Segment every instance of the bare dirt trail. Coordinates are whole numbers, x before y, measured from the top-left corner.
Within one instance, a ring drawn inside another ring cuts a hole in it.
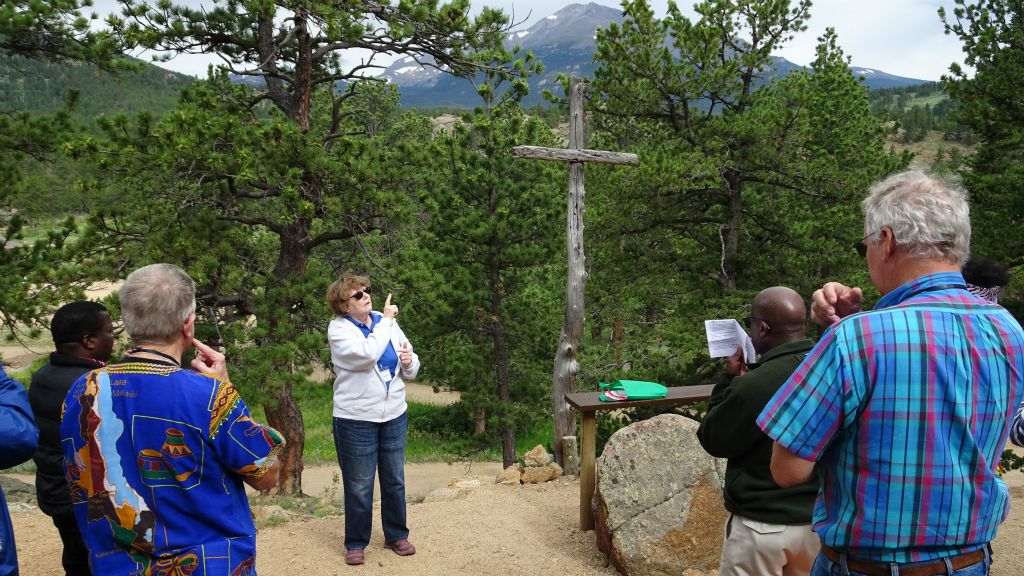
[[[570,575],[615,574],[596,547],[593,532],[578,531],[578,482],[572,477],[541,485],[503,486],[492,484],[501,463],[475,463],[468,471],[462,464],[429,463],[407,465],[408,496],[414,501],[448,485],[451,478],[479,477],[481,486],[456,496],[409,504],[410,538],[419,550],[415,556],[402,558],[383,548],[379,511],[375,515],[373,537],[367,551],[367,564],[358,569],[344,565],[343,544],[344,516],[298,520],[260,530],[257,539],[257,563],[260,575],[336,575],[359,569],[361,574],[398,574],[413,576],[539,572]],[[23,510],[16,508],[12,513],[22,576],[51,576],[60,573],[59,538],[50,520],[37,509]],[[330,466],[311,467],[303,477],[307,493],[317,495],[331,486],[335,468]],[[17,475],[18,479],[31,481],[31,477]]]
[[[486,483],[455,497],[409,504],[411,538],[418,550],[415,556],[400,558],[384,548],[378,515],[374,521],[375,531],[362,568],[345,566],[343,554],[344,516],[299,520],[260,530],[257,539],[259,573],[265,575],[334,576],[348,574],[420,576],[544,573],[564,575],[615,575],[596,546],[593,531],[581,532],[578,528],[578,480],[568,478],[541,485],[503,486]],[[47,517],[36,509],[26,511],[15,509],[12,513],[22,576],[51,576],[60,573],[57,533]],[[994,543],[993,576],[1019,576],[1019,558],[1024,558],[1024,473],[1017,471],[1007,474],[1012,496],[1011,512]],[[467,474],[457,465],[432,463],[408,465],[407,474],[410,494],[425,494],[446,486],[451,477],[479,476],[486,482],[500,465],[474,466]],[[315,486],[330,487],[333,466],[312,467],[303,481],[311,495]]]

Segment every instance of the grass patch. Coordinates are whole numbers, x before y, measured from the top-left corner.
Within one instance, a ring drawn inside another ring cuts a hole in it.
[[[444,406],[425,404],[409,403],[409,436],[405,459],[410,462],[443,461],[502,461],[502,450],[496,433],[477,436],[473,433],[473,415],[468,407],[460,403]],[[516,451],[519,455],[540,443],[550,451],[552,428],[550,419],[543,419],[527,429],[516,431]]]
[[[942,133],[937,131],[929,131],[923,140],[917,142],[903,143],[893,140],[888,141],[886,146],[897,152],[909,151],[915,154],[915,158],[911,161],[911,167],[922,169],[932,169],[940,150],[945,150],[947,154],[950,149],[956,148],[962,156],[966,157],[973,153],[973,147],[945,140]]]
[[[0,470],[0,473],[16,473],[21,474],[34,475],[37,469],[34,462],[32,459],[11,468]]]
[[[19,241],[26,245],[32,245],[37,241],[47,239],[50,232],[62,229],[68,216],[43,216],[41,217],[29,217],[24,220],[24,224],[21,232]],[[87,215],[77,214],[73,216],[77,228],[68,239],[68,243],[76,240],[88,219]]]
[[[483,439],[473,437],[473,419],[469,409],[461,404],[439,405],[408,402],[409,428],[406,451],[406,462],[470,461],[500,461],[502,457],[500,443],[489,440],[481,446]],[[305,429],[304,462],[310,465],[336,463],[336,454],[333,439],[333,393],[331,384],[311,383],[294,391],[296,401],[303,415]],[[551,450],[552,425],[549,418],[545,418],[529,429],[517,431],[516,452],[520,454],[540,444]],[[257,421],[267,421],[262,406],[249,406]]]
[[[473,417],[469,408],[459,403],[444,405],[408,402],[409,429],[405,459],[410,462],[502,461],[500,442],[491,435],[480,438],[473,435]],[[337,460],[333,439],[333,391],[330,383],[311,383],[294,389],[294,396],[302,414],[305,428],[304,463],[308,465],[335,464]],[[516,431],[516,454],[521,454],[540,444],[551,450],[552,425],[550,418],[544,418],[528,429]],[[26,369],[8,373],[27,387],[33,373],[48,362],[48,356],[42,356]],[[249,405],[252,415],[257,421],[266,422],[264,407]],[[34,465],[30,461],[11,471],[34,473]]]

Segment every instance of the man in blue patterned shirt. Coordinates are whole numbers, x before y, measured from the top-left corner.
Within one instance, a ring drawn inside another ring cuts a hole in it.
[[[861,312],[862,291],[832,282],[813,294],[812,317],[831,327],[758,418],[758,426],[775,441],[771,466],[774,478],[783,487],[811,478],[817,463],[822,489],[815,506],[814,527],[823,544],[811,575],[852,574],[945,574],[961,576],[989,573],[990,543],[1009,510],[1008,491],[997,472],[1011,417],[1024,391],[1024,330],[1006,310],[968,293],[960,269],[969,254],[970,222],[965,192],[920,172],[904,172],[874,185],[864,202],[865,226],[858,250],[866,258],[871,280],[883,296],[872,311]]]
[[[134,345],[122,361],[89,372],[72,385],[65,400],[60,430],[72,506],[88,551],[92,574],[108,576],[255,576],[255,531],[243,482],[263,491],[275,486],[279,464],[276,456],[285,444],[278,432],[253,420],[228,377],[225,356],[195,339],[194,284],[182,268],[168,264],[153,264],[130,273],[119,293],[122,319]],[[182,354],[194,347],[198,351],[188,370],[181,365]]]

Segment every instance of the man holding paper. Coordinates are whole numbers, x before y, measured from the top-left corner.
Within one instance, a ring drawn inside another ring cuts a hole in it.
[[[725,506],[730,512],[719,571],[720,576],[791,576],[808,574],[819,550],[819,540],[811,529],[812,510],[818,490],[817,479],[788,488],[780,488],[772,478],[770,466],[773,441],[756,426],[756,417],[813,347],[813,342],[805,338],[806,308],[799,294],[789,288],[778,286],[763,290],[754,298],[747,323],[754,350],[761,355],[761,362],[748,370],[741,346],[728,358],[726,373],[713,390],[708,411],[698,430],[698,439],[711,456],[728,459],[724,495]]]

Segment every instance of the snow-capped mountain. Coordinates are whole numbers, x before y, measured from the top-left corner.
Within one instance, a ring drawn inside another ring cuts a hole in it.
[[[618,9],[594,3],[582,4],[571,4],[538,21],[528,28],[509,32],[505,40],[508,46],[518,45],[534,54],[546,66],[543,74],[529,78],[530,92],[524,103],[529,104],[541,102],[543,89],[550,89],[561,95],[561,90],[556,81],[558,75],[576,73],[584,77],[592,75],[595,67],[593,59],[596,48],[596,28],[606,28],[611,22],[623,22],[622,12]],[[417,107],[471,107],[481,104],[469,81],[446,74],[434,68],[419,66],[412,57],[405,56],[393,62],[381,75],[399,87],[403,105]],[[925,81],[891,75],[876,69],[853,67],[854,73],[863,77],[865,83],[872,88],[883,88],[919,84]],[[802,67],[780,57],[773,59],[776,72],[781,75]]]

